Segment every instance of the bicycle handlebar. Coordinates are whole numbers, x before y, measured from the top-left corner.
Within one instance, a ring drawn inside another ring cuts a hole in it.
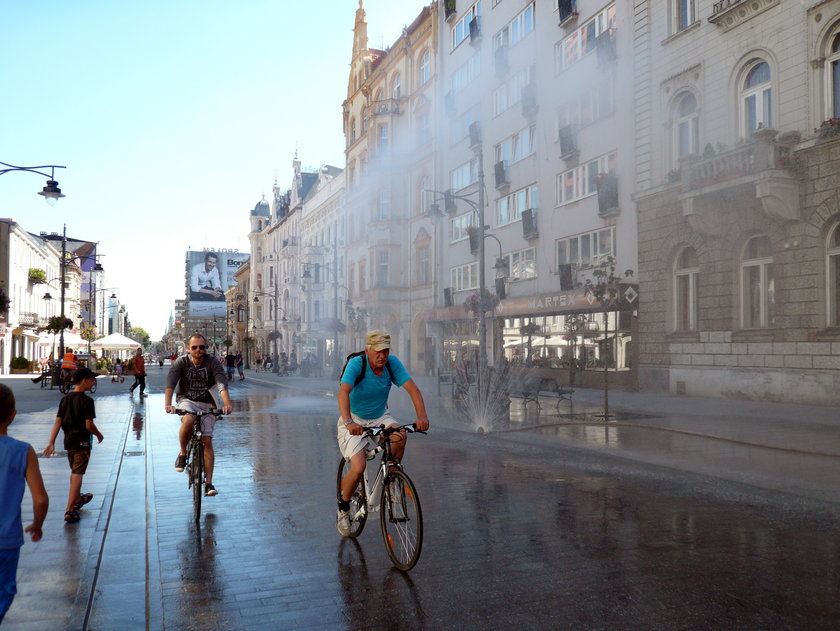
[[[408,433],[417,433],[426,434],[429,432],[416,429],[416,425],[413,423],[403,425],[386,427],[384,424],[377,427],[369,427],[365,428],[363,435],[370,437],[374,437],[381,434],[381,435],[388,436],[394,433],[404,430],[408,431]]]
[[[205,412],[197,412],[176,408],[175,407],[174,413],[180,416],[187,415],[197,415],[201,416],[211,414],[219,416],[225,415],[221,409],[214,408],[209,410]]]

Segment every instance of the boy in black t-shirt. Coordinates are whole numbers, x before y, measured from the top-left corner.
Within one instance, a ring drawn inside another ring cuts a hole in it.
[[[55,442],[60,428],[64,433],[64,444],[71,470],[69,496],[64,519],[66,523],[76,523],[80,518],[78,511],[93,498],[92,493],[81,493],[82,479],[89,461],[92,447],[92,434],[101,444],[103,437],[94,422],[95,408],[93,399],[84,394],[92,388],[96,377],[94,372],[86,368],[79,368],[73,375],[74,390],[63,397],[60,403],[58,412],[47,447],[43,450],[43,455],[49,457],[55,453]]]

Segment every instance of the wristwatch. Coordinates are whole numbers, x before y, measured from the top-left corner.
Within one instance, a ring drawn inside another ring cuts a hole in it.
[[[344,420],[345,424],[348,425],[353,423],[355,422],[352,418],[348,420]]]

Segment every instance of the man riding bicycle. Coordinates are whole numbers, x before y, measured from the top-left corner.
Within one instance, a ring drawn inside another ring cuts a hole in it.
[[[429,425],[422,394],[410,375],[397,357],[390,355],[391,338],[388,332],[376,330],[367,333],[364,354],[349,359],[341,378],[338,396],[340,416],[337,423],[337,435],[340,452],[350,463],[349,471],[341,482],[341,498],[338,503],[337,529],[344,537],[350,532],[349,513],[349,501],[364,473],[366,464],[365,448],[369,440],[362,435],[366,428],[383,425],[387,427],[399,425],[387,410],[387,402],[392,382],[399,387],[403,387],[412,399],[417,418],[415,422],[417,430],[426,431]],[[403,431],[391,436],[392,454],[398,463],[404,455],[407,434]]]
[[[167,413],[175,413],[176,408],[171,404],[174,391],[177,385],[178,390],[176,401],[179,408],[196,413],[208,412],[217,406],[211,390],[218,389],[223,403],[222,414],[229,414],[232,408],[224,368],[218,358],[206,355],[206,340],[201,334],[194,334],[189,338],[188,345],[189,355],[181,357],[174,361],[167,376],[165,391],[165,409]],[[214,456],[212,441],[214,427],[217,419],[216,415],[203,415],[201,422],[202,440],[204,448],[205,472],[205,496],[217,496],[217,491],[212,483]],[[184,470],[186,462],[186,450],[192,431],[195,417],[191,414],[184,414],[179,432],[180,451],[175,463],[175,470],[180,472]]]

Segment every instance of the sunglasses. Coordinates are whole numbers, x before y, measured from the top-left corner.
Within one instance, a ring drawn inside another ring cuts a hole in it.
[[[190,347],[192,351],[193,350],[205,350],[207,346],[203,345],[194,345]]]

